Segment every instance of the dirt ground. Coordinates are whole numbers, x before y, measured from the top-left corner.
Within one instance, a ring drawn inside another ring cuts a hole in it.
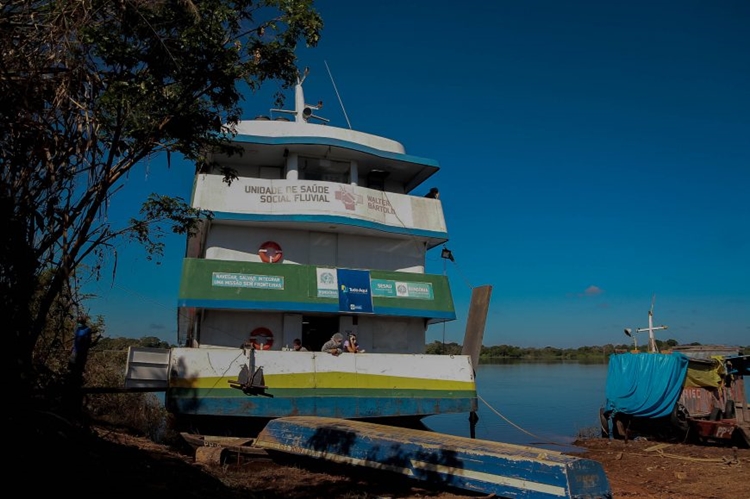
[[[327,463],[278,462],[264,455],[240,458],[236,455],[213,460],[187,446],[181,448],[157,444],[146,438],[131,435],[123,431],[96,427],[93,435],[84,442],[72,442],[66,452],[58,454],[54,449],[39,449],[34,454],[36,461],[28,467],[37,471],[33,479],[23,478],[26,489],[32,491],[77,492],[82,497],[97,497],[106,491],[106,497],[162,497],[229,499],[305,499],[316,498],[337,499],[413,499],[417,498],[460,499],[480,496],[462,491],[430,488],[416,481],[391,475],[369,474]],[[670,444],[642,440],[625,442],[605,439],[588,439],[575,443],[586,451],[577,455],[598,461],[604,466],[614,498],[647,499],[750,499],[750,449]],[[10,471],[11,480],[23,476]]]
[[[582,456],[599,462],[603,465],[615,498],[650,499],[731,499],[750,498],[750,449],[740,449],[729,447],[705,446],[682,444],[666,444],[645,440],[628,441],[601,439],[592,439],[576,442],[587,451]]]

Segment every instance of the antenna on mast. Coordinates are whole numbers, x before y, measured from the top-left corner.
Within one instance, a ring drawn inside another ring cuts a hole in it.
[[[653,313],[655,298],[655,293],[652,298],[652,302],[651,307],[648,313],[648,328],[638,328],[634,331],[627,327],[624,332],[628,336],[633,338],[634,342],[634,347],[637,351],[637,341],[634,333],[648,332],[649,336],[649,352],[654,353],[659,353],[654,335],[654,331],[668,329],[668,326],[664,325],[653,327]]]
[[[649,335],[649,349],[651,353],[657,352],[657,349],[655,339],[653,332],[654,332],[653,321],[653,312],[655,300],[655,293],[652,297],[652,302],[650,310],[648,315],[649,325],[648,329]],[[666,329],[666,325],[661,327],[656,329]]]
[[[346,112],[342,101],[338,91],[334,80],[326,60],[324,60],[324,63],[331,79],[332,83],[343,112],[348,125],[351,130],[352,128],[349,119]]]
[[[295,115],[295,121],[301,123],[306,123],[313,119],[319,120],[326,123],[330,120],[313,114],[313,111],[318,110],[323,107],[323,102],[319,101],[317,105],[306,104],[304,97],[303,84],[309,73],[309,67],[306,67],[301,75],[298,71],[297,82],[295,86],[295,110],[271,109],[271,113],[276,112]]]

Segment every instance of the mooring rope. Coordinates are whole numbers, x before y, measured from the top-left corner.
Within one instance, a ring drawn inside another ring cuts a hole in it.
[[[484,403],[490,410],[500,417],[509,424],[518,430],[540,441],[539,443],[561,446],[570,448],[571,444],[559,443],[561,442],[548,441],[541,437],[526,430],[513,422],[498,411],[494,408],[486,401],[479,395],[477,395],[478,399]]]

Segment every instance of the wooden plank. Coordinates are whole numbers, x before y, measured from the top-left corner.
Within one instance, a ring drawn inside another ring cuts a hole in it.
[[[253,446],[254,438],[238,437],[233,437],[209,435],[197,435],[184,432],[180,434],[184,440],[194,449],[196,462],[211,464],[222,464],[226,462],[231,458],[236,459],[248,459],[257,460],[270,459],[270,457],[265,449]]]
[[[219,465],[224,463],[226,458],[226,449],[219,447],[198,447],[195,451],[195,462],[203,464]]]
[[[486,285],[473,288],[472,293],[470,307],[467,319],[464,341],[462,349],[462,355],[470,355],[475,370],[478,365],[478,360],[482,345],[492,288],[490,285]]]
[[[203,445],[208,446],[221,446],[226,447],[243,446],[252,445],[254,439],[251,438],[241,437],[219,436],[209,435],[205,435],[203,438]]]
[[[739,405],[735,405],[735,412],[738,424],[743,424],[748,420],[746,416],[746,404],[737,404]]]
[[[750,445],[750,424],[743,424],[742,426],[738,426],[736,430],[741,438],[743,438],[745,442],[749,447]]]

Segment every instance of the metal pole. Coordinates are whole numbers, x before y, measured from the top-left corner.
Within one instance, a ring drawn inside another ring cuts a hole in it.
[[[442,351],[441,353],[445,354],[445,339],[446,321],[443,321],[442,347]],[[447,277],[447,261],[444,257],[443,260],[443,267],[444,277]]]
[[[479,418],[476,412],[471,410],[469,418],[470,426],[470,436],[473,440],[474,439],[476,438],[475,433],[475,428]]]

